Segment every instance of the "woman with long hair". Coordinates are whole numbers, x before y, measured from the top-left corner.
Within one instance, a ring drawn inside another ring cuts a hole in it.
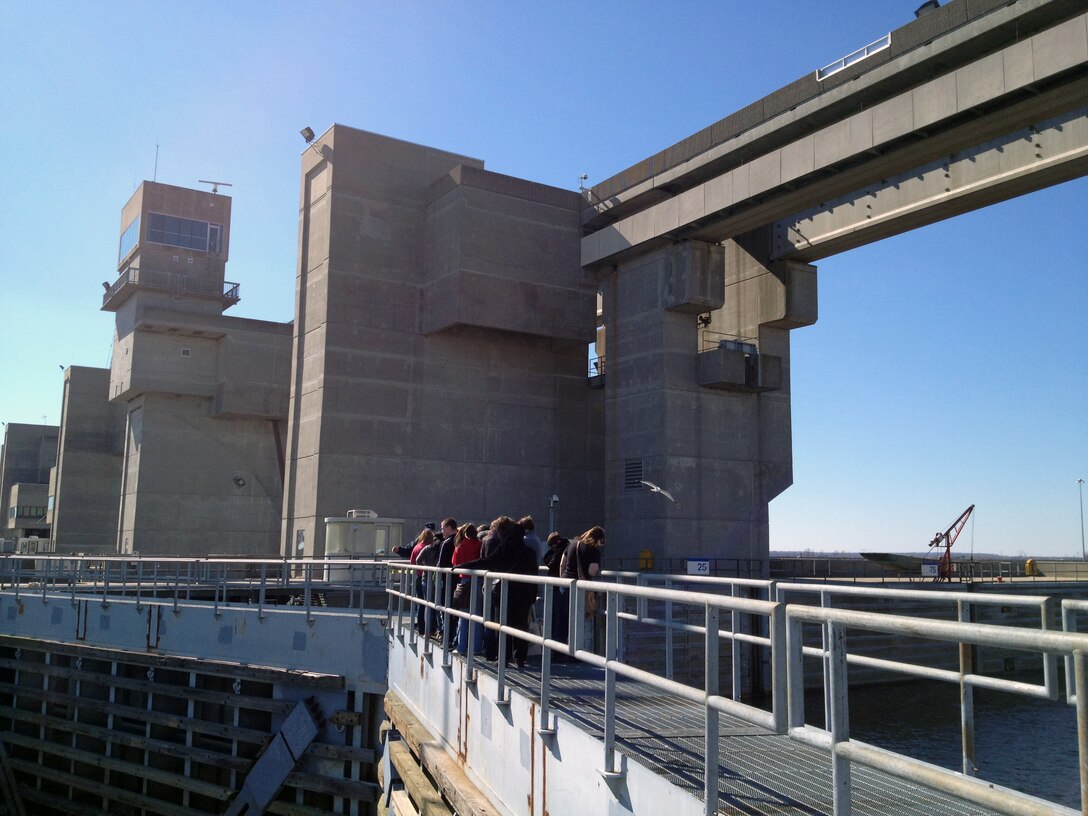
[[[424,528],[417,537],[410,556],[409,563],[414,565],[419,561],[419,557],[423,550],[434,543],[434,534],[432,530]],[[429,615],[430,610],[421,603],[418,608],[417,619],[417,631],[425,637],[429,632],[428,622],[433,623],[433,613]],[[422,599],[426,598],[428,576],[422,571],[417,571],[415,579],[416,596]]]
[[[455,567],[480,558],[481,544],[477,535],[477,528],[471,524],[466,524],[459,527],[455,535],[452,563]],[[458,652],[464,656],[468,653],[469,621],[459,617],[457,626],[456,647]],[[474,651],[482,651],[483,626],[479,623],[474,623],[475,628],[474,637]],[[462,592],[466,593],[470,592],[471,584],[471,576],[461,574],[459,584],[464,586]],[[465,607],[465,611],[471,608],[471,605]],[[480,611],[479,604],[476,612]]]
[[[605,542],[605,532],[600,526],[594,526],[586,531],[569,544],[562,558],[559,578],[582,581],[595,580],[600,573],[601,551]],[[558,627],[559,631],[553,631],[553,639],[567,643],[569,634],[570,596],[569,588],[565,587],[560,589],[557,607],[562,607],[563,620],[553,621],[553,628]],[[575,644],[575,648],[580,648],[581,644]],[[587,609],[587,615],[591,614]]]

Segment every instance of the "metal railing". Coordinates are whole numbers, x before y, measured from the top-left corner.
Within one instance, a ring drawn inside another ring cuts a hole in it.
[[[240,283],[225,281],[221,285],[215,282],[193,276],[168,271],[141,269],[137,267],[129,267],[123,271],[113,284],[108,287],[103,296],[103,306],[107,303],[125,287],[130,285],[148,289],[221,298],[226,302],[235,303],[240,300]]]
[[[540,699],[542,735],[553,732],[551,659],[559,653],[604,670],[604,774],[622,774],[616,767],[616,679],[627,678],[702,707],[708,753],[703,783],[708,813],[714,812],[718,794],[718,716],[726,714],[829,752],[832,764],[836,815],[850,813],[850,762],[858,762],[1007,813],[1073,813],[1070,809],[971,777],[973,729],[972,688],[996,689],[1036,699],[1059,698],[1058,655],[1063,658],[1068,704],[1076,706],[1083,814],[1088,814],[1088,695],[1083,694],[1088,635],[1077,631],[1078,614],[1088,613],[1088,600],[1062,601],[1062,632],[1050,630],[1054,599],[1042,597],[801,584],[738,578],[604,572],[599,581],[582,582],[538,576],[470,572],[470,608],[452,609],[452,571],[383,559],[283,559],[107,557],[9,554],[0,557],[0,591],[11,592],[20,604],[40,595],[41,603],[98,601],[105,609],[116,598],[147,605],[210,604],[215,610],[247,608],[263,619],[269,606],[292,608],[315,624],[325,615],[362,617],[379,609],[373,601],[382,597],[389,633],[413,644],[422,639],[425,652],[440,648],[445,665],[452,664],[451,624],[458,619],[478,623],[495,634],[501,656],[510,637],[541,648]],[[852,663],[906,677],[935,679],[960,685],[964,745],[962,774],[849,739],[847,669]],[[623,624],[649,625],[671,631],[701,635],[704,655],[703,685],[693,685],[637,667],[623,658]],[[853,629],[960,645],[958,671],[849,652],[845,634]],[[970,651],[980,645],[1039,653],[1043,662],[1043,684],[1029,683],[974,673]],[[745,643],[767,651],[771,676],[769,709],[740,701],[737,647]],[[956,621],[831,608],[834,597],[952,604]],[[536,585],[543,607],[540,632],[529,632],[505,624],[510,587],[517,582]],[[1039,610],[1040,629],[967,622],[972,607],[987,604]],[[804,659],[819,659],[825,668],[823,728],[804,723]],[[586,616],[586,593],[598,593],[605,637],[601,654],[582,645],[594,621]],[[439,643],[421,636],[413,624],[421,607],[445,617],[445,636]],[[719,666],[723,638],[734,651],[732,693],[722,693]],[[566,639],[552,630],[552,609],[566,596],[570,614]],[[476,627],[469,625],[465,676],[474,677]],[[497,663],[498,705],[510,700],[504,660]],[[821,646],[804,645],[805,626],[819,626]],[[432,575],[423,598],[415,591],[416,572]],[[787,602],[791,597],[819,594],[821,605]],[[483,604],[499,586],[497,609]],[[742,632],[742,619],[760,622]]]
[[[1073,813],[1071,809],[975,778],[973,688],[993,689],[1038,699],[1059,699],[1058,655],[1064,655],[1067,687],[1077,690],[1084,681],[1088,634],[1049,631],[1053,598],[942,591],[817,586],[750,579],[603,571],[600,581],[583,582],[521,575],[471,572],[470,609],[462,611],[449,607],[454,584],[448,569],[391,566],[389,597],[389,632],[414,645],[422,637],[424,654],[440,646],[417,631],[414,625],[420,606],[446,617],[441,647],[443,665],[451,666],[450,622],[459,619],[476,622],[498,634],[498,655],[505,655],[506,638],[517,637],[541,648],[540,698],[542,733],[550,734],[551,654],[557,652],[605,670],[605,774],[615,773],[615,678],[621,675],[704,707],[706,746],[717,746],[717,714],[724,712],[781,735],[784,679],[788,677],[789,738],[827,750],[831,754],[835,816],[850,814],[851,787],[849,765],[852,760],[1008,814]],[[907,677],[953,682],[960,686],[963,772],[957,772],[849,739],[847,665],[861,665]],[[667,651],[671,652],[670,632],[700,633],[704,639],[704,686],[700,688],[671,679],[671,663],[664,678],[622,660],[621,620],[665,628]],[[849,628],[959,645],[960,666],[954,670],[849,653],[844,635]],[[1042,685],[979,674],[972,670],[972,649],[982,645],[1040,653],[1044,665]],[[739,701],[738,647],[745,642],[769,649],[772,678],[770,711]],[[835,595],[953,604],[957,621],[829,608]],[[505,625],[510,583],[535,583],[543,594],[542,634]],[[824,664],[824,729],[804,723],[804,659],[815,657]],[[1039,609],[1040,629],[968,622],[972,604]],[[603,655],[581,648],[587,591],[604,596],[605,640]],[[1082,814],[1088,814],[1088,696],[1069,692],[1068,703],[1076,705],[1082,792]],[[570,622],[566,643],[553,637],[551,612],[558,588],[568,590]],[[728,639],[733,650],[733,700],[719,693],[719,640]],[[704,789],[707,814],[717,812],[717,747],[707,749]],[[680,604],[705,610],[701,626],[678,619],[673,608]],[[509,704],[504,659],[497,662],[498,704]],[[819,593],[821,606],[784,603],[788,593]],[[741,616],[754,615],[764,620],[765,634],[740,631]],[[803,623],[820,625],[821,647],[803,645]],[[433,576],[422,598],[411,590],[416,570]],[[501,588],[498,610],[480,608],[496,581]],[[475,633],[470,625],[465,676],[473,677]],[[1068,615],[1088,611],[1088,602],[1067,601]],[[664,603],[664,617],[651,616],[647,611],[651,601]],[[782,611],[789,631],[783,656]],[[677,590],[675,584],[702,586],[703,590]],[[740,598],[739,592],[756,592],[762,599]],[[723,612],[729,612],[730,628],[722,629]],[[727,587],[730,595],[715,594]]]
[[[769,602],[641,586],[478,571],[458,571],[470,577],[470,609],[458,610],[449,606],[454,583],[449,569],[416,566],[390,567],[389,632],[413,645],[421,636],[414,625],[420,606],[446,616],[441,641],[443,666],[451,666],[450,625],[453,618],[478,623],[497,635],[497,705],[509,705],[505,660],[507,638],[515,637],[541,648],[540,713],[540,735],[553,734],[551,704],[551,658],[555,651],[604,670],[605,716],[602,773],[607,779],[624,775],[616,763],[616,678],[624,677],[703,706],[706,755],[703,790],[708,814],[718,810],[719,714],[725,713],[778,734],[786,734],[783,605]],[[704,634],[706,656],[703,688],[667,679],[624,662],[620,655],[620,604],[626,599],[691,605],[703,609],[704,623],[696,629]],[[722,611],[765,617],[769,635],[760,641],[770,648],[772,683],[770,711],[720,694],[718,659],[720,638],[733,638],[733,632],[720,630]],[[517,582],[536,585],[544,593],[541,635],[505,624],[509,604],[509,587]],[[604,597],[605,641],[602,655],[581,647],[586,625],[586,594],[592,592]],[[569,626],[566,642],[553,638],[552,609],[557,589],[566,589],[569,600]],[[465,676],[473,679],[476,660],[474,626],[469,625]],[[416,572],[430,575],[423,598],[411,591]],[[497,609],[480,608],[497,581],[500,591]],[[424,654],[434,650],[434,642],[424,637]]]
[[[791,604],[786,607],[791,738],[831,752],[834,816],[847,816],[851,811],[851,762],[856,762],[910,781],[931,787],[1007,814],[1073,813],[1077,811],[1027,795],[850,738],[847,669],[849,660],[845,634],[850,629],[896,634],[973,646],[990,645],[1036,652],[1048,656],[1063,654],[1072,662],[1073,674],[1066,680],[1081,689],[1086,681],[1088,636],[1063,632],[1037,631],[985,624],[955,622]],[[831,712],[824,729],[804,723],[803,647],[802,624],[817,624],[828,633],[826,656],[830,666],[829,689]],[[1081,814],[1088,813],[1088,697],[1077,694],[1076,707],[1081,776]],[[970,686],[968,675],[960,675],[961,690]]]
[[[822,80],[874,54],[891,46],[891,34],[889,33],[877,40],[817,70],[817,80]]]
[[[699,353],[711,351],[719,348],[723,342],[744,344],[758,346],[758,338],[700,328],[698,332],[698,349]]]
[[[0,557],[0,590],[11,589],[16,600],[27,595],[40,595],[44,603],[52,596],[67,596],[74,605],[77,600],[92,600],[108,608],[112,599],[133,599],[138,609],[147,602],[170,605],[175,613],[182,602],[209,601],[218,615],[221,607],[243,606],[255,608],[259,619],[264,619],[267,606],[298,605],[310,622],[316,609],[329,610],[329,602],[341,604],[338,608],[358,615],[361,621],[365,611],[374,611],[365,602],[367,592],[384,594],[388,583],[389,561],[379,558],[273,559],[95,556],[6,555]],[[270,599],[273,593],[282,603]]]

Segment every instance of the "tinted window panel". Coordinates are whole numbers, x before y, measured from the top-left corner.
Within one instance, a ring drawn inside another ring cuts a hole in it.
[[[122,233],[120,239],[118,260],[120,261],[126,257],[135,247],[139,237],[140,219],[138,215]]]
[[[218,252],[219,237],[221,226],[204,221],[188,219],[156,213],[148,213],[147,219],[148,225],[147,240],[168,245],[208,252],[210,236],[213,252]]]

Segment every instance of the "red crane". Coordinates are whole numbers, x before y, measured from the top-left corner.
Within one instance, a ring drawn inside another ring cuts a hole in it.
[[[935,581],[951,581],[951,549],[973,511],[975,506],[971,505],[942,533],[938,532],[930,543],[930,550],[939,546],[944,546],[944,553],[940,556],[938,564],[938,571]]]

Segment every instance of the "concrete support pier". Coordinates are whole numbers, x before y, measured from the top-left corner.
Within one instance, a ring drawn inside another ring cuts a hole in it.
[[[766,230],[721,245],[687,240],[630,258],[604,270],[600,283],[608,353],[605,383],[605,521],[609,536],[625,550],[612,554],[634,559],[641,548],[649,548],[657,559],[677,559],[700,555],[699,542],[704,542],[707,557],[765,560],[768,552],[767,503],[792,483],[789,381],[789,330],[814,323],[817,316],[816,270],[812,266],[789,262],[770,263]],[[675,500],[648,491],[642,479],[668,490]]]

